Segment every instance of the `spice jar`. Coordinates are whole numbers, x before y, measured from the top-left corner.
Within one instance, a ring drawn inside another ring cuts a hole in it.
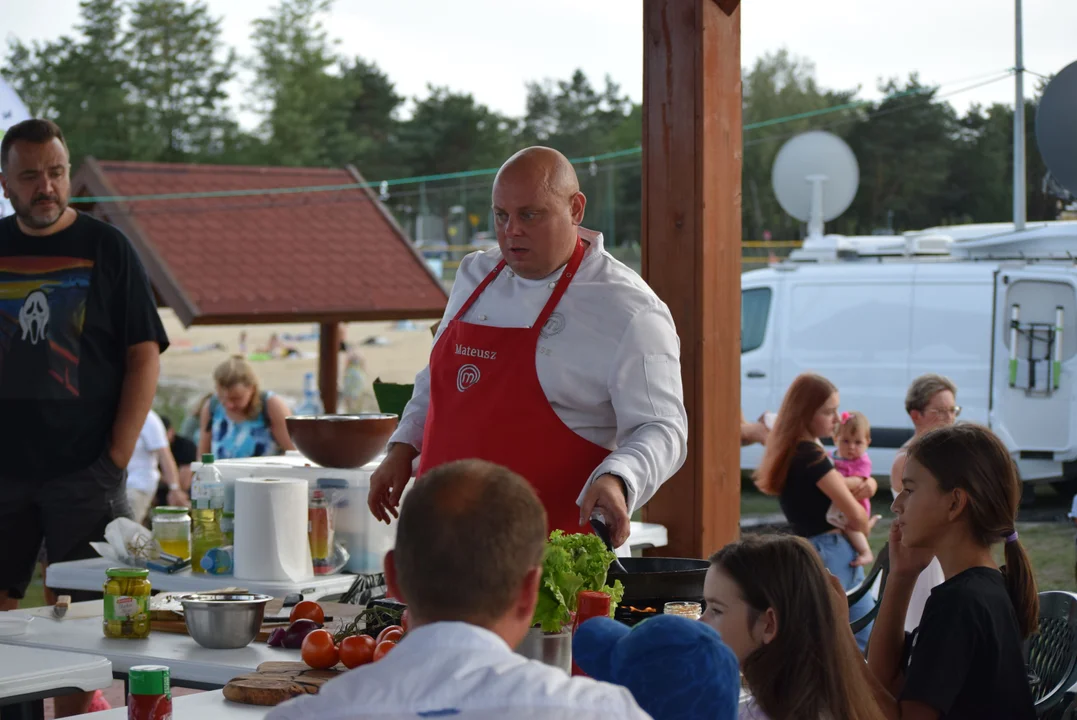
[[[169,668],[165,666],[153,665],[142,665],[129,668],[128,681],[130,690],[127,702],[128,720],[171,720],[172,709]]]
[[[577,608],[572,632],[573,636],[582,623],[592,618],[610,616],[611,598],[609,594],[597,591],[580,591],[577,595]],[[571,674],[577,676],[586,676],[573,660]]]
[[[149,602],[151,591],[151,586],[148,576],[149,570],[138,568],[111,568],[106,571],[107,580],[103,588],[104,595],[103,626],[104,635],[109,638],[147,638],[150,632]]]
[[[666,602],[663,610],[664,614],[679,615],[694,620],[700,620],[702,613],[702,605],[698,602]]]
[[[174,506],[160,506],[153,509],[152,528],[153,536],[163,552],[187,560],[191,558],[191,520],[187,508]]]

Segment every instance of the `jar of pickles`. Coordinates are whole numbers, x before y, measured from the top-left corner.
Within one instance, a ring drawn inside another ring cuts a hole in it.
[[[679,615],[694,620],[700,620],[702,613],[702,605],[698,602],[694,602],[681,601],[677,602],[666,602],[663,609],[664,614]]]
[[[191,558],[191,519],[187,508],[174,506],[160,506],[153,509],[152,528],[153,536],[163,552],[187,560]]]
[[[150,632],[150,616],[149,609],[151,586],[148,576],[149,570],[137,568],[111,568],[106,571],[107,579],[104,585],[103,632],[107,638],[147,638]]]

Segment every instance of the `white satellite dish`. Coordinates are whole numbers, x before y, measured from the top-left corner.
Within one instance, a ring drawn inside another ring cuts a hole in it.
[[[772,170],[772,184],[776,197],[783,210],[795,218],[808,223],[808,240],[822,240],[824,221],[833,220],[846,210],[853,201],[858,187],[859,171],[857,160],[850,147],[839,136],[823,131],[808,131],[787,141],[778,152]]]
[[[1055,75],[1046,87],[1040,100],[1035,121],[1036,137],[1040,153],[1052,176],[1070,193],[1077,196],[1077,134],[1074,130],[1077,125],[1077,62],[1073,62]]]

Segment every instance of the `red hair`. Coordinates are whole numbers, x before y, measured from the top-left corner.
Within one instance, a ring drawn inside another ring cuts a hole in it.
[[[805,373],[798,376],[789,387],[784,397],[773,428],[767,439],[765,454],[755,474],[755,484],[764,493],[770,495],[780,495],[784,487],[791,462],[797,446],[810,431],[812,420],[818,411],[837,390],[831,382],[818,374]]]

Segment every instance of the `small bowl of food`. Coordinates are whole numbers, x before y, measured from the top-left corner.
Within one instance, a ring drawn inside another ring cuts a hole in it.
[[[272,599],[270,595],[242,593],[197,593],[181,597],[183,613],[189,635],[203,647],[215,649],[232,649],[244,647],[254,640],[262,626],[266,603]]]

